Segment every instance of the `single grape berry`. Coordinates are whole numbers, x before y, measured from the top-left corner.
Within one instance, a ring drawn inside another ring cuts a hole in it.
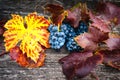
[[[50,26],[48,28],[49,32],[57,32],[58,31],[58,27],[54,25],[50,24]]]

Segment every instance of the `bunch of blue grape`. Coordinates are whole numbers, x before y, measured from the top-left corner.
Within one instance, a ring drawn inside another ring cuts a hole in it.
[[[67,36],[66,41],[66,48],[70,51],[79,51],[83,49],[78,45],[74,39],[74,37],[75,37],[81,34],[82,33],[89,31],[88,30],[88,29],[87,25],[83,22],[82,22],[80,23],[78,28],[75,28],[71,27],[68,23],[67,25],[66,23],[68,32],[66,36]]]
[[[58,31],[58,27],[53,25],[50,25],[48,29],[50,32],[49,42],[51,46],[51,48],[56,49],[56,50],[61,48],[64,44],[66,40],[65,41],[66,36],[64,32],[62,31]]]
[[[73,28],[71,25],[67,24],[62,24],[60,27],[60,31],[58,31],[58,27],[54,25],[50,25],[48,29],[50,31],[50,35],[49,42],[51,46],[51,48],[56,49],[60,49],[65,43],[66,41],[66,48],[70,51],[78,51],[82,49],[75,41],[74,38],[75,37],[81,34],[82,33],[89,31],[88,30],[88,28],[86,24],[82,22],[81,22],[78,28]]]
[[[74,37],[76,37],[77,36],[73,27],[68,24],[63,24],[66,25],[66,31],[64,28],[65,28],[65,26],[61,26],[61,30],[63,30],[66,32],[67,30],[66,37],[67,35],[66,40],[66,47],[68,51],[78,51],[82,48],[79,46],[78,46],[74,39]]]

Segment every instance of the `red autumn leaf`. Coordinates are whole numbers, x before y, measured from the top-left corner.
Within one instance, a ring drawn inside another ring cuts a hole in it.
[[[17,60],[17,59],[22,52],[19,48],[18,46],[15,47],[10,49],[10,53],[9,54],[11,58],[11,59],[16,60]]]
[[[95,68],[96,65],[100,63],[101,63],[102,57],[103,56],[98,55],[94,55],[93,56],[92,51],[88,51],[88,52],[75,53],[69,54],[71,55],[66,56],[59,60],[59,61],[62,65],[63,72],[66,76],[68,80],[72,80],[72,78],[76,76],[81,78],[84,77],[90,73],[93,68]]]
[[[10,55],[11,59],[12,59],[19,63],[20,65],[25,67],[29,64],[26,58],[25,57],[25,56],[22,52],[18,46],[15,47],[10,49]]]
[[[21,50],[19,51],[22,53],[16,53],[19,54],[18,58],[16,58],[16,61],[20,66],[25,67],[29,67],[29,63],[26,57],[27,56],[23,54]],[[14,54],[14,53],[13,52],[13,54]]]
[[[15,47],[10,49],[10,55],[13,60],[14,60],[20,65],[24,67],[28,67],[32,68],[42,66],[44,62],[45,56],[45,54],[44,53],[40,53],[38,61],[36,63],[29,58],[24,54],[22,52],[18,46]]]
[[[109,33],[109,39],[108,39],[104,41],[109,49],[109,50],[120,49],[120,35],[112,33]]]
[[[93,36],[89,33],[84,33],[80,35],[76,37],[75,36],[75,40],[78,44],[80,46],[85,49],[90,50],[95,50],[97,47],[97,43],[93,41],[93,38],[92,40]]]
[[[68,80],[72,79],[75,75],[75,69],[76,65],[79,61],[78,62],[79,58],[81,60],[87,57],[89,57],[93,55],[91,51],[89,52],[85,52],[84,55],[82,55],[79,53],[73,53],[67,56],[66,56],[59,60],[60,63],[62,64],[63,72],[66,76],[68,79]]]
[[[52,23],[58,26],[60,26],[61,25],[63,20],[64,20],[65,16],[67,16],[67,13],[61,5],[53,4],[48,4],[45,6],[45,10],[50,12],[52,15],[51,19]]]
[[[69,62],[70,61],[71,62],[71,59],[72,61],[75,61],[76,59],[84,59],[84,57],[90,57],[93,56],[92,51],[87,51],[82,53],[84,53],[84,55],[82,55],[79,52],[71,53],[70,55],[66,56],[63,58],[59,60],[60,63],[65,63],[66,61]],[[80,56],[82,57],[80,58]],[[73,57],[73,56],[75,56]],[[71,56],[70,56],[71,55]]]
[[[70,25],[76,28],[77,27],[78,27],[80,19],[81,19],[81,12],[79,8],[77,8],[73,11],[67,10],[68,11],[68,15],[65,20],[66,20],[66,22],[70,23]]]
[[[88,13],[87,6],[85,3],[79,3],[79,4],[74,6],[71,10],[67,10],[68,14],[68,15],[65,20],[67,22],[71,24],[71,26],[75,27],[74,28],[78,27],[80,21],[82,20],[83,21],[87,21],[89,18],[88,14],[86,13]]]
[[[120,24],[120,14],[119,16],[120,12],[120,7],[117,6],[109,2],[106,3],[102,2],[100,3],[98,3],[96,8],[98,9],[96,9],[97,13],[95,14],[93,14],[90,10],[89,14],[90,18],[93,23],[91,25],[96,27],[100,29],[102,31],[107,32],[111,32],[112,28],[117,27],[118,24]]]
[[[108,39],[108,33],[105,33],[94,27],[90,26],[89,27],[89,33],[92,34],[93,38],[91,39],[96,42],[101,42]]]
[[[83,48],[89,50],[95,50],[99,47],[98,44],[102,42],[104,40],[108,39],[108,33],[105,33],[94,27],[89,27],[89,33],[84,33],[76,37],[75,36],[75,40],[78,44],[79,45]]]
[[[81,61],[81,63],[79,63],[76,69],[77,69],[76,72],[76,76],[80,77],[81,78],[89,74],[91,71],[92,70],[99,64],[102,62],[102,56],[100,55],[95,55],[91,57],[88,57],[85,61]]]
[[[112,51],[108,50],[102,50],[97,53],[99,53],[103,55],[103,63],[104,63],[112,67],[120,70],[120,49],[116,50],[118,49],[114,50],[110,50]]]
[[[110,22],[108,21],[106,21],[102,19],[97,16],[96,16],[90,11],[89,13],[90,19],[92,22],[91,26],[93,26],[99,29],[104,32],[111,32],[111,29],[109,25]]]
[[[105,2],[100,2],[99,4],[98,2],[96,9],[97,7],[96,11],[97,9],[97,12],[101,13],[98,15],[102,17],[101,18],[105,19],[103,20],[111,21],[115,24],[120,24],[120,14],[119,16],[120,12],[120,7],[116,6],[116,5],[109,2],[103,3]]]
[[[62,61],[63,65],[62,63],[62,68],[63,72],[67,79],[67,80],[71,80],[75,75],[75,70],[76,64],[72,62],[64,63]]]
[[[108,48],[111,50],[116,49],[120,49],[120,38],[110,38],[104,42],[106,43]]]
[[[45,8],[45,10],[49,11],[51,13],[60,15],[60,14],[64,12],[64,9],[62,5],[54,4],[48,4],[44,6]]]

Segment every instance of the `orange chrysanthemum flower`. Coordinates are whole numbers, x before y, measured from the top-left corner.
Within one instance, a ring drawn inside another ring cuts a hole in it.
[[[50,46],[48,42],[49,38],[49,31],[48,33],[47,29],[50,23],[49,22],[49,21],[42,16],[37,15],[37,13],[36,12],[29,14],[23,18],[22,16],[14,14],[12,14],[12,19],[11,19],[6,23],[4,27],[7,29],[4,34],[5,40],[4,38],[6,51],[11,51],[9,50],[18,45],[19,45],[22,52],[24,54],[29,58],[35,62],[39,59],[40,53],[44,53],[44,49],[43,46],[47,48],[51,47]]]

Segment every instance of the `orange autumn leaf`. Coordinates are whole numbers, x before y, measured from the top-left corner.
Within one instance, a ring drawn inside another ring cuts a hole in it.
[[[39,58],[36,63],[29,58],[24,54],[22,52],[18,46],[13,47],[15,48],[10,49],[10,55],[13,60],[14,60],[20,65],[24,67],[34,68],[37,67],[44,65],[45,55],[46,57],[45,53],[40,53]]]
[[[9,50],[17,45],[19,45],[21,50],[22,50],[22,53],[26,55],[29,58],[35,62],[39,59],[39,55],[41,55],[38,53],[43,53],[44,51],[43,46],[47,48],[51,47],[50,46],[48,42],[49,38],[49,31],[48,33],[47,29],[50,23],[49,22],[49,21],[42,16],[37,15],[37,13],[35,12],[30,14],[29,14],[23,18],[22,16],[14,14],[12,14],[12,19],[11,19],[6,23],[4,27],[7,29],[4,34],[3,36],[5,37],[4,42],[5,40],[5,45],[6,51],[10,51]]]

